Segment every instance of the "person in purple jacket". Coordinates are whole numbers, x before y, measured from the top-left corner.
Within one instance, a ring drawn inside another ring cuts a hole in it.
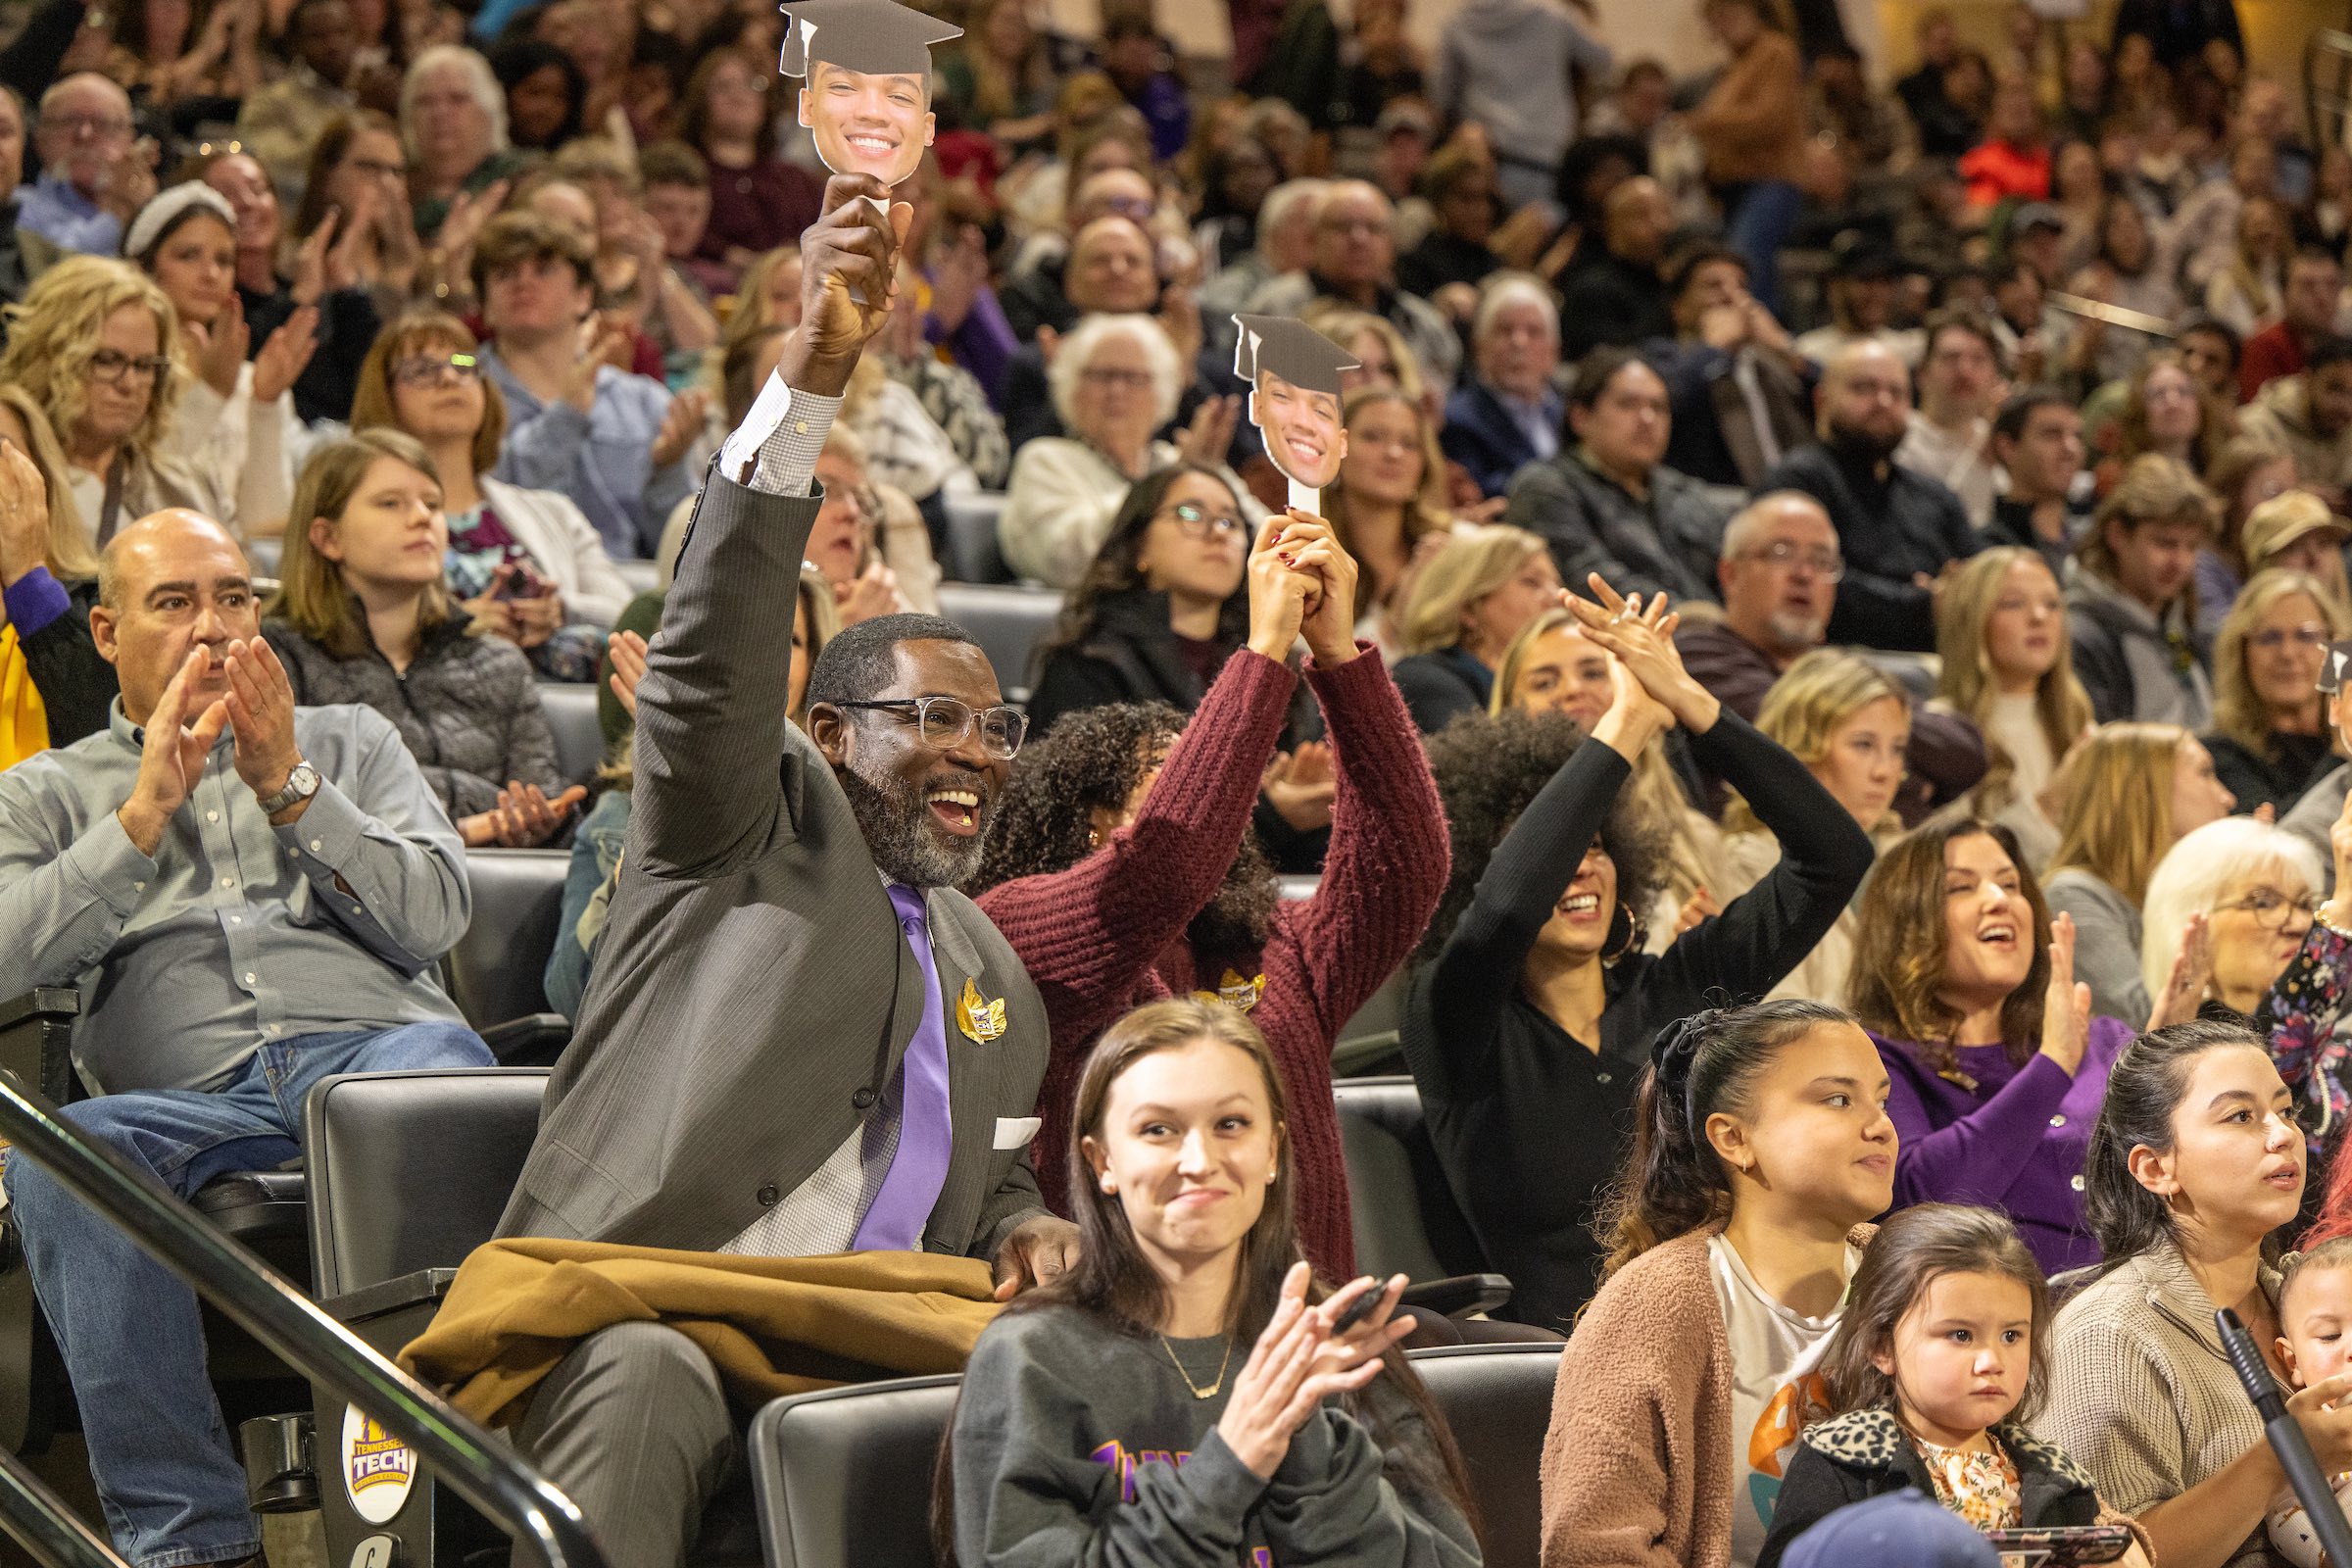
[[[2135,1032],[2118,1019],[2091,1016],[2088,986],[2074,979],[2074,924],[2067,914],[2051,919],[2039,888],[2006,828],[1964,820],[1921,828],[1886,852],[1863,895],[1848,1004],[1878,1046],[1891,1079],[1887,1112],[1899,1132],[1894,1206],[1933,1200],[2005,1209],[2046,1271],[2053,1273],[2097,1262],[2100,1252],[2082,1221],[2083,1156],[2112,1066]],[[2192,1016],[2202,981],[2176,976],[2158,1011],[2158,1024]]]

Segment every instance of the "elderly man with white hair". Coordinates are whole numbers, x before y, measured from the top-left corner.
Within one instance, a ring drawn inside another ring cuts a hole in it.
[[[37,178],[19,192],[16,226],[38,234],[64,251],[113,256],[119,252],[125,222],[158,189],[154,172],[137,144],[130,101],[118,84],[96,73],[78,73],[54,83],[41,96],[33,136],[42,171]]]
[[[1205,280],[1197,293],[1205,340],[1204,359],[1219,367],[1231,368],[1237,331],[1232,318],[1272,281],[1289,273],[1303,273],[1312,264],[1316,217],[1319,205],[1331,187],[1328,180],[1308,177],[1290,180],[1274,187],[1265,197],[1257,214],[1254,248]]]
[[[1447,399],[1442,446],[1448,460],[1461,464],[1488,497],[1505,494],[1513,477],[1528,465],[1552,459],[1559,450],[1562,402],[1553,380],[1560,365],[1559,317],[1550,292],[1532,275],[1505,272],[1487,281],[1472,319],[1473,376]]]
[[[1298,317],[1315,297],[1332,297],[1386,319],[1395,326],[1430,380],[1449,391],[1460,368],[1461,348],[1453,327],[1434,305],[1395,285],[1396,241],[1394,206],[1378,187],[1362,179],[1332,182],[1317,205],[1306,268],[1272,279],[1248,302],[1247,314]]]
[[[1067,590],[1076,584],[1094,559],[1132,484],[1153,470],[1179,461],[1218,467],[1233,432],[1234,410],[1222,402],[1210,402],[1175,441],[1155,439],[1153,433],[1174,416],[1188,376],[1181,358],[1156,318],[1137,313],[1091,315],[1062,341],[1048,370],[1053,402],[1068,435],[1032,439],[1018,450],[998,530],[1004,559],[1019,576]],[[1246,498],[1243,506],[1254,527],[1265,512]],[[1241,481],[1223,469],[1238,495],[1249,495]]]
[[[460,45],[436,45],[423,51],[410,66],[400,93],[400,129],[410,162],[416,227],[420,237],[432,239],[460,197],[471,198],[518,172],[523,165],[509,144],[505,95],[484,58]],[[462,267],[453,268],[437,281],[457,286],[464,282]]]

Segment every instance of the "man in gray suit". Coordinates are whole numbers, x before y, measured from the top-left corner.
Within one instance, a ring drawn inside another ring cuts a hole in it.
[[[993,1259],[1002,1298],[1059,1271],[1074,1253],[1075,1228],[1045,1212],[1027,1155],[1050,1036],[1041,1001],[1009,945],[954,884],[970,874],[1024,729],[979,648],[936,616],[889,616],[855,624],[827,646],[808,678],[809,734],[791,726],[784,709],[800,563],[822,497],[810,494],[813,466],[860,350],[886,321],[906,206],[883,214],[863,198],[888,192],[862,174],[829,181],[826,217],[803,237],[805,319],[757,404],[723,449],[695,514],[638,696],[635,801],[627,855],[574,1039],[552,1079],[539,1134],[500,1231],[759,1255],[914,1249]],[[584,1341],[540,1388],[516,1440],[577,1503],[614,1565],[681,1561],[741,1428],[702,1351],[661,1324],[629,1324]]]

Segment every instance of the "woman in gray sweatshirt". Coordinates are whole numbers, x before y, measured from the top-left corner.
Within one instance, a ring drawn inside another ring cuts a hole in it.
[[[1084,1066],[1072,1120],[1071,1205],[1082,1231],[1080,1259],[1070,1272],[1022,1298],[983,1334],[969,1360],[941,1469],[936,1525],[941,1557],[973,1568],[1041,1564],[1151,1564],[1157,1568],[1275,1568],[1286,1562],[1390,1568],[1467,1568],[1482,1561],[1459,1456],[1425,1390],[1395,1348],[1411,1325],[1393,1314],[1405,1280],[1359,1280],[1329,1294],[1311,1280],[1294,1230],[1280,1079],[1261,1035],[1240,1010],[1186,998],[1148,1004],[1111,1027]],[[1334,1325],[1367,1292],[1379,1299],[1345,1333]]]

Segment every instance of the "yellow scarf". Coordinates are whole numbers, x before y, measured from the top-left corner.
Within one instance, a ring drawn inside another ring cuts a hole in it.
[[[0,625],[0,770],[49,748],[49,731],[44,705],[32,678],[14,625]]]

